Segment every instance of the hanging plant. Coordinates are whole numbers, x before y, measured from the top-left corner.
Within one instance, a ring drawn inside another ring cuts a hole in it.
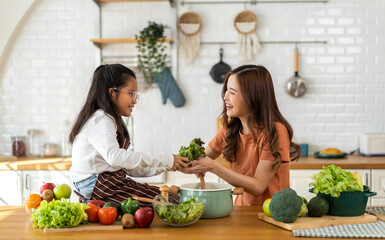
[[[164,30],[169,26],[149,21],[148,26],[141,30],[139,35],[134,35],[137,42],[138,56],[138,70],[142,73],[145,83],[151,84],[155,81],[153,75],[161,71],[168,66],[167,61],[168,54],[165,51],[167,47],[164,43],[165,41]]]

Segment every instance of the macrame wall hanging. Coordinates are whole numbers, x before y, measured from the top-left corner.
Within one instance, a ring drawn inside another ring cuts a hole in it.
[[[178,28],[180,32],[180,47],[181,51],[184,55],[185,60],[187,64],[192,64],[199,53],[200,49],[200,30],[202,25],[200,16],[197,13],[189,11],[181,15],[178,20]]]
[[[250,11],[246,10],[241,12],[235,17],[234,21],[234,25],[238,33],[237,39],[236,46],[245,61],[249,61],[252,59],[253,55],[257,53],[260,48],[259,40],[255,31],[257,27],[257,18],[255,14]]]

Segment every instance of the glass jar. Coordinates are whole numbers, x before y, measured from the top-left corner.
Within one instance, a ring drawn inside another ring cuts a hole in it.
[[[56,144],[50,143],[45,143],[43,147],[43,155],[46,157],[52,157],[57,155],[57,148]]]
[[[12,155],[15,156],[19,157],[27,155],[26,154],[26,147],[25,140],[26,142],[26,137],[22,136],[13,136],[11,137],[12,143]]]
[[[28,132],[29,139],[28,154],[31,156],[37,156],[41,155],[40,136],[41,130],[37,129],[29,129]]]

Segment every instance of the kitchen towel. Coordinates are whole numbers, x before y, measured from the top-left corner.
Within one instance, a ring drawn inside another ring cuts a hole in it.
[[[377,222],[361,224],[345,225],[332,226],[321,228],[309,229],[297,230],[293,230],[293,235],[296,237],[314,237],[337,238],[385,238],[385,222],[381,221],[375,221]]]
[[[169,68],[165,68],[160,72],[154,75],[153,77],[155,82],[157,83],[162,95],[163,104],[166,104],[167,98],[169,98],[176,108],[181,107],[185,104],[185,99],[174,78]]]

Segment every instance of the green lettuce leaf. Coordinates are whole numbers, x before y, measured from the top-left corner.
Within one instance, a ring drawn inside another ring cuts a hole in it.
[[[341,192],[348,191],[364,191],[361,187],[357,182],[352,173],[334,165],[330,165],[327,167],[323,166],[323,170],[315,174],[311,177],[313,181],[309,185],[309,187],[314,187],[312,191],[316,194],[321,193],[330,195],[337,198],[340,196]]]
[[[58,200],[53,200],[48,203],[47,201],[43,200],[38,208],[33,210],[31,217],[31,221],[33,222],[33,228],[64,228],[77,226],[81,223],[88,223],[87,219],[88,219],[87,213],[84,211],[89,208],[89,207],[83,203],[72,203],[63,198],[64,199]]]

